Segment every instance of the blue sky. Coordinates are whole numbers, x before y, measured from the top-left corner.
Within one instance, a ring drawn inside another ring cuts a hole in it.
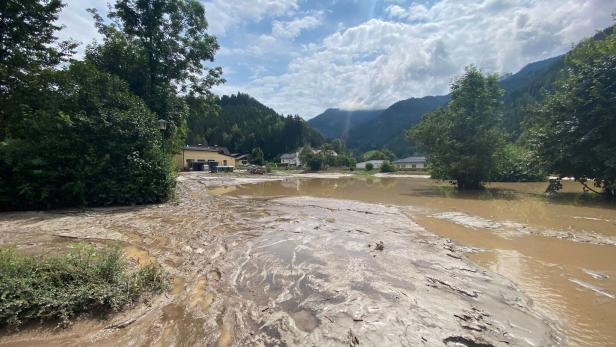
[[[613,23],[612,13],[616,12],[614,0],[320,0],[203,0],[211,33],[217,36],[221,47],[213,65],[222,66],[227,83],[215,89],[218,94],[242,92],[250,94],[283,114],[298,114],[305,118],[316,116],[326,108],[365,109],[384,108],[401,99],[447,93],[449,82],[469,64],[474,64],[486,71],[500,74],[517,71],[528,63],[566,52],[576,42]],[[98,37],[85,8],[94,7],[106,14],[106,0],[69,0],[59,20],[66,26],[60,36],[77,40],[86,44]]]

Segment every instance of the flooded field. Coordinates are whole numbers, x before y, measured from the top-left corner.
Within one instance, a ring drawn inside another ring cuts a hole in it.
[[[403,206],[403,210],[419,225],[430,231],[471,248],[467,256],[478,264],[510,279],[532,298],[536,307],[546,316],[558,323],[567,337],[567,346],[616,346],[616,207],[582,195],[580,185],[574,182],[564,182],[564,191],[556,198],[548,199],[543,195],[546,183],[513,183],[493,184],[483,193],[456,193],[448,184],[420,178],[340,178],[336,179],[296,179],[214,189],[219,194],[238,196],[280,197],[285,196],[307,196],[342,199]]]
[[[449,186],[425,178],[349,177],[342,175],[275,175],[253,176],[192,173],[178,177],[178,199],[168,204],[73,211],[0,213],[0,245],[15,245],[23,253],[60,252],[73,242],[120,245],[137,266],[156,262],[170,275],[171,288],[168,292],[103,320],[80,317],[68,328],[33,325],[18,331],[0,330],[0,346],[261,346],[265,345],[314,346],[616,346],[616,251],[616,208],[591,199],[581,198],[574,183],[566,182],[566,190],[556,201],[543,198],[544,184],[493,184],[485,193],[457,194]]]

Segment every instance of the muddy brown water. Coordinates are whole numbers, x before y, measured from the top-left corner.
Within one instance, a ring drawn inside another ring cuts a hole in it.
[[[448,184],[421,178],[371,178],[312,179],[291,179],[238,186],[216,188],[212,192],[229,196],[275,197],[284,196],[307,196],[333,198],[404,206],[413,220],[426,229],[470,248],[469,258],[481,266],[505,276],[517,284],[530,296],[541,313],[558,322],[567,336],[569,346],[616,346],[616,207],[583,194],[579,185],[574,182],[564,182],[564,188],[557,198],[546,198],[543,194],[546,183],[492,183],[485,192],[471,193],[456,193]],[[297,319],[305,321],[307,326],[314,324],[311,317],[300,311]]]

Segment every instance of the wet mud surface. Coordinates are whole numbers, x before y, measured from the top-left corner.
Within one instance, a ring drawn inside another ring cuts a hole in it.
[[[442,211],[437,209],[419,204],[413,209],[396,201],[377,201],[338,194],[346,178],[320,180],[312,178],[281,179],[274,176],[224,179],[192,174],[180,177],[177,202],[157,206],[99,209],[83,212],[67,211],[0,214],[0,244],[15,244],[21,252],[47,252],[79,240],[122,245],[129,257],[139,264],[158,263],[171,275],[169,292],[134,308],[105,320],[78,319],[70,328],[36,327],[0,336],[1,346],[61,345],[158,346],[231,346],[262,345],[369,346],[373,345],[404,346],[537,346],[568,345],[561,318],[537,306],[506,274],[486,254],[487,244],[455,243],[435,233],[420,222],[432,221],[436,230],[446,223],[467,230],[464,226],[431,216]],[[590,265],[584,272],[590,285],[609,294],[608,290],[591,281],[612,281],[612,274]],[[329,189],[330,195],[304,194],[297,188],[306,182],[314,182]],[[559,242],[600,247],[610,246],[553,238]],[[591,287],[583,289],[598,295]],[[525,237],[547,238],[533,234]]]
[[[446,183],[416,178],[369,178],[351,179],[272,182],[234,188],[224,194],[236,196],[258,196],[262,197],[297,196],[331,197],[399,206],[413,221],[433,233],[452,240],[474,262],[513,281],[533,300],[535,308],[558,324],[566,337],[565,346],[616,346],[616,251],[614,244],[616,233],[616,205],[593,199],[591,194],[581,194],[581,186],[574,182],[564,182],[564,189],[557,197],[548,199],[543,195],[546,183],[491,183],[486,191],[474,193],[457,193]]]

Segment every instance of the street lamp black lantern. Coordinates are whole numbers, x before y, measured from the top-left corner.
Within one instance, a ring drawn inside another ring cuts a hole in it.
[[[159,119],[158,122],[159,126],[159,130],[162,132],[163,132],[167,129],[167,125],[169,122],[163,119]]]

